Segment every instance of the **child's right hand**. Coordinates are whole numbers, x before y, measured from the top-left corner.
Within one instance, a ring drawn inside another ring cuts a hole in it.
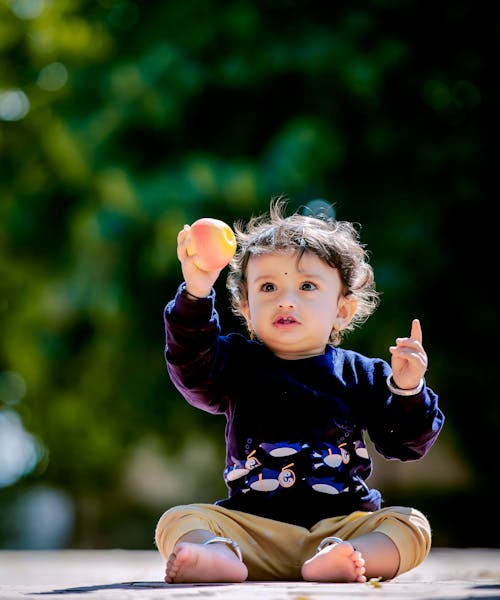
[[[222,269],[211,271],[205,271],[196,266],[196,255],[188,255],[187,250],[189,243],[189,236],[190,226],[186,224],[178,234],[177,239],[177,255],[180,262],[183,275],[186,287],[188,293],[201,298],[208,296]]]

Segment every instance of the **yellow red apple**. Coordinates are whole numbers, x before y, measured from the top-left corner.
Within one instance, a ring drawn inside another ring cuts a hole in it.
[[[195,264],[201,269],[205,271],[212,271],[221,269],[229,263],[236,251],[236,239],[231,227],[224,222],[213,218],[205,217],[199,219],[192,224],[188,236],[188,240],[187,253],[189,256],[196,255]]]

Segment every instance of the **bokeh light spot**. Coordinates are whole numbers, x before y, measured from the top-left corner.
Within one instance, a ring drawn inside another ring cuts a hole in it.
[[[450,104],[452,100],[452,95],[450,89],[444,82],[436,80],[429,80],[423,85],[422,94],[424,99],[430,107],[437,111],[445,110]]]
[[[336,217],[336,213],[335,209],[332,204],[323,199],[320,198],[309,201],[301,211],[303,215],[325,220],[333,219]]]
[[[25,117],[30,108],[30,103],[28,98],[23,91],[17,89],[1,92],[0,93],[0,120],[9,121],[18,121]]]
[[[25,430],[19,416],[16,412],[9,410],[2,410],[0,413],[0,488],[11,485],[25,475],[30,474],[43,457],[45,451],[42,445],[37,438]]]
[[[40,72],[37,81],[39,87],[48,91],[56,91],[62,88],[67,82],[68,75],[66,67],[60,62],[55,62],[45,66]]]
[[[40,16],[45,6],[45,0],[10,0],[9,5],[12,12],[20,19],[29,20],[37,18]]]

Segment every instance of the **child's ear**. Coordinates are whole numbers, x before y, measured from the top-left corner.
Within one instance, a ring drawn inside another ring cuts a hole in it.
[[[348,295],[346,296],[342,296],[339,300],[337,308],[337,319],[341,329],[350,323],[356,312],[358,305],[356,298],[352,295]]]

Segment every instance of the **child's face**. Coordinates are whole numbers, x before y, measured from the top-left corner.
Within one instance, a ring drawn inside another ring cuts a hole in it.
[[[333,326],[342,327],[353,317],[356,306],[355,300],[342,296],[342,284],[338,270],[331,267],[314,254],[305,252],[297,265],[297,253],[287,254],[277,253],[251,256],[247,265],[248,303],[243,304],[242,311],[255,335],[278,356],[285,359],[298,359],[324,354]]]

